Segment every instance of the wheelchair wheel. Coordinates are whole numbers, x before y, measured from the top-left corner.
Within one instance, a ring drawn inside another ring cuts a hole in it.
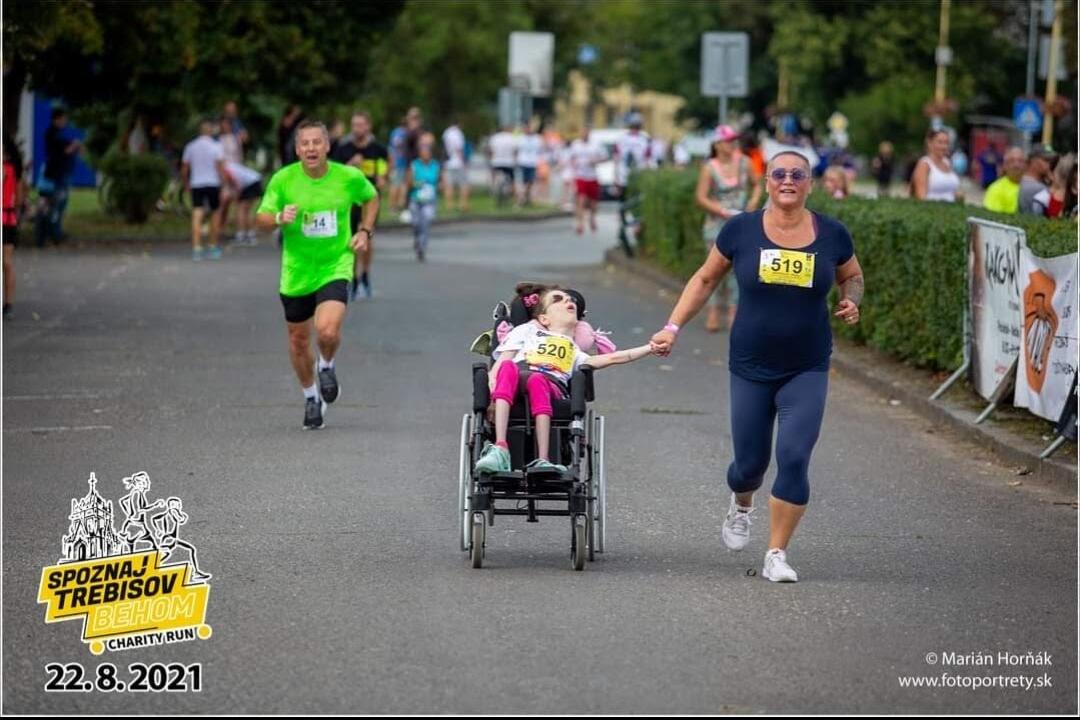
[[[572,566],[575,571],[580,571],[584,570],[587,553],[588,524],[589,523],[587,514],[577,514],[573,518],[572,555]]]
[[[595,416],[593,424],[592,448],[593,456],[593,474],[592,481],[596,499],[592,510],[594,522],[597,526],[594,531],[596,543],[595,552],[604,553],[606,549],[606,481],[604,455],[605,416]]]
[[[470,556],[473,568],[481,568],[483,560],[486,531],[486,518],[484,513],[479,512],[472,514],[471,533]]]
[[[471,470],[472,454],[470,450],[470,444],[472,429],[472,418],[471,414],[465,414],[462,423],[459,470],[459,486],[457,512],[459,517],[459,542],[461,551],[467,551],[469,547],[470,534],[469,513],[469,499],[471,488]]]

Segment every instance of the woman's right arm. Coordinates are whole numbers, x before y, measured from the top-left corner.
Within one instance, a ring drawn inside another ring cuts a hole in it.
[[[714,245],[710,250],[706,260],[687,283],[669,319],[669,323],[681,327],[691,320],[704,305],[723,277],[732,268],[732,262],[718,251]],[[676,331],[665,328],[653,335],[651,342],[659,355],[668,355],[675,341]]]
[[[917,163],[912,176],[912,186],[913,190],[912,195],[917,199],[925,199],[927,193],[928,179],[930,170],[928,162],[920,159]]]
[[[723,217],[727,214],[723,207],[718,203],[710,199],[708,195],[711,182],[711,176],[708,165],[708,160],[700,167],[699,176],[695,191],[695,198],[696,204],[707,212],[713,215]]]

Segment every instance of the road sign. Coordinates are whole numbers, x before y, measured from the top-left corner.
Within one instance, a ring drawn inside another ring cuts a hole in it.
[[[552,68],[554,49],[554,37],[553,33],[531,32],[511,32],[509,39],[509,63],[508,76],[513,87],[521,87],[527,81],[527,88],[523,88],[532,97],[547,97],[551,95],[552,87]]]
[[[702,34],[701,45],[701,94],[706,97],[744,97],[748,96],[749,37],[747,33],[740,32],[734,33],[711,32]]]
[[[1037,100],[1026,98],[1017,98],[1014,102],[1013,120],[1016,127],[1019,131],[1033,133],[1041,130],[1043,123],[1043,117]]]

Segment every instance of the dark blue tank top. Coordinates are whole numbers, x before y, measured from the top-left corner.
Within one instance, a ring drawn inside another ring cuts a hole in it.
[[[816,236],[810,245],[781,254],[775,251],[787,250],[769,240],[764,231],[763,210],[741,214],[727,221],[719,233],[716,243],[719,252],[732,262],[740,297],[734,325],[731,331],[729,356],[730,370],[742,378],[755,381],[781,380],[807,370],[828,370],[832,347],[832,338],[827,296],[835,280],[837,267],[847,262],[854,254],[853,242],[847,229],[837,220],[814,213]],[[782,282],[810,283],[808,288]],[[809,271],[807,256],[812,256],[813,272]],[[791,275],[793,267],[800,273]]]

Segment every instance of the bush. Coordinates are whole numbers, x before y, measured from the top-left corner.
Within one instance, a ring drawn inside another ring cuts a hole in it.
[[[876,347],[921,366],[937,369],[954,369],[962,361],[962,325],[966,294],[968,217],[978,216],[1024,229],[1029,247],[1037,255],[1047,257],[1077,252],[1077,227],[1075,222],[1014,215],[1005,216],[972,206],[899,199],[867,199],[854,197],[838,201],[816,192],[808,203],[814,210],[842,221],[851,233],[867,282],[860,323],[853,327],[838,323],[833,326],[838,335]],[[705,253],[700,230],[703,214],[694,205],[693,194],[696,172],[663,170],[635,175],[632,184],[643,196],[642,255],[682,278],[688,278],[702,262]]]
[[[100,165],[106,186],[101,194],[103,210],[122,214],[127,222],[140,224],[146,222],[157,201],[161,198],[169,179],[169,167],[166,160],[156,155],[147,154],[131,155],[114,151],[106,155]]]

